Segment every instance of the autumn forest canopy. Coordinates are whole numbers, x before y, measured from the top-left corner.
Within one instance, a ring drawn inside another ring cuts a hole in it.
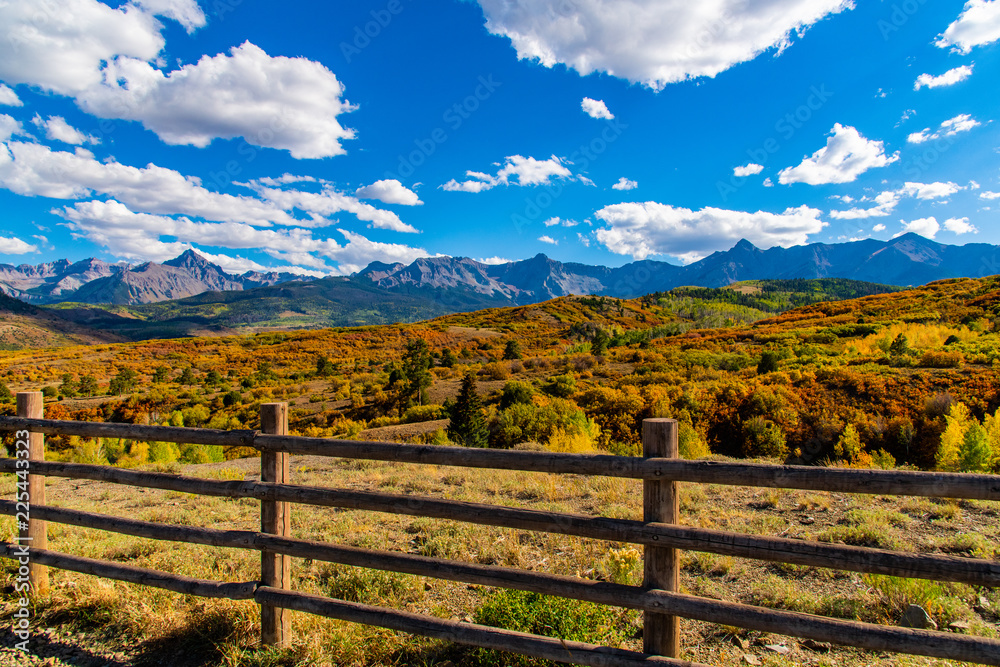
[[[944,280],[906,291],[843,280],[750,282],[723,289],[683,288],[630,300],[601,297],[564,297],[534,305],[451,315],[419,323],[2,351],[0,408],[12,415],[14,391],[44,391],[48,418],[128,422],[229,429],[257,428],[260,402],[289,401],[291,432],[301,435],[575,452],[602,451],[627,455],[640,454],[640,422],[649,416],[679,419],[682,454],[689,459],[710,456],[761,458],[806,464],[996,472],[1000,466],[1000,278]],[[47,446],[52,459],[124,466],[216,461],[253,453],[205,446],[49,437]]]

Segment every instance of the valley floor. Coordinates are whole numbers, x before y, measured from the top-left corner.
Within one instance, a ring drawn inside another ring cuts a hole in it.
[[[252,603],[201,599],[53,570],[53,594],[35,609],[34,659],[0,650],[0,665],[101,665],[340,666],[409,665],[463,667],[512,663],[512,658],[378,629],[293,613],[294,647],[277,653],[256,651],[258,608]],[[996,559],[1000,535],[1000,503],[943,501],[713,486],[682,485],[683,524],[751,533],[824,540],[917,552],[939,552]],[[1000,637],[1000,591],[861,575],[685,552],[682,589],[696,595],[894,625],[910,602],[924,605],[943,629]],[[385,514],[293,506],[292,523],[294,537],[638,584],[642,555],[628,545]],[[292,457],[292,483],[429,496],[636,520],[641,517],[641,487],[636,481],[300,457]],[[486,607],[498,608],[495,589],[294,559],[292,587],[297,590],[468,621],[481,621]],[[259,513],[257,501],[209,498],[164,491],[134,489],[96,482],[52,479],[46,491],[52,505],[161,522],[229,529],[257,529]],[[863,652],[682,620],[684,658],[714,665],[829,666],[949,665],[949,661]],[[250,582],[260,575],[257,553],[155,541],[50,524],[50,549],[209,579]],[[627,648],[641,649],[639,614],[617,610],[599,617],[608,627],[594,629]],[[259,475],[257,459],[183,467],[186,474],[215,479],[249,479]],[[12,562],[0,562],[2,644],[10,647],[8,625],[15,605]],[[0,497],[13,493],[13,479],[0,479]],[[14,531],[11,517],[2,517],[0,527],[6,536]]]

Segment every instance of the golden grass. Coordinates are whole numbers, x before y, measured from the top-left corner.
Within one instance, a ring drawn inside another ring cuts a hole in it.
[[[258,609],[254,603],[208,600],[53,570],[53,595],[37,604],[37,624],[68,629],[121,646],[133,660],[162,659],[179,650],[210,665],[242,666],[343,665],[478,665],[475,651],[444,643],[294,612],[295,640],[290,650],[260,650],[257,645]],[[880,525],[906,550],[978,555],[998,542],[997,503],[957,505],[927,501],[684,484],[681,488],[682,523],[766,535],[834,539],[846,529],[873,531]],[[630,545],[407,516],[293,506],[292,532],[300,538],[636,584],[642,580],[641,549]],[[892,620],[901,600],[913,590],[932,595],[928,604],[941,623],[970,619],[973,633],[997,636],[995,618],[977,613],[981,592],[962,587],[913,584],[883,585],[854,574],[759,562],[710,554],[685,553],[682,589],[693,594],[870,621]],[[415,494],[513,506],[634,519],[641,519],[641,483],[629,480],[292,457],[293,483]],[[473,617],[492,591],[484,587],[293,559],[293,589],[461,620]],[[259,525],[259,503],[67,480],[53,480],[47,486],[52,505],[168,523],[251,530]],[[66,526],[50,525],[51,549],[208,579],[249,582],[259,577],[259,556],[252,552],[155,541]],[[742,631],[741,636],[791,647],[788,656],[771,655],[759,646],[737,649],[727,628],[684,620],[684,658],[720,665],[738,665],[747,652],[774,666],[833,664],[844,666],[945,665],[949,662],[838,649],[823,656],[799,647],[792,639]],[[186,467],[187,473],[210,479],[250,479],[258,473],[255,459]],[[11,593],[3,596],[0,617],[9,617],[14,608]],[[0,570],[0,585],[11,583],[13,569],[7,560]],[[0,479],[0,495],[11,497],[13,480]],[[10,536],[13,520],[3,516],[0,531]],[[945,526],[936,511],[956,507]],[[623,644],[638,651],[642,641],[634,637]]]

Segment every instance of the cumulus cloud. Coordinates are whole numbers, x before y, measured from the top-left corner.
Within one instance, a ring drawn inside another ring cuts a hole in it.
[[[880,224],[876,224],[873,228],[872,231],[876,233],[885,231],[887,227],[883,224],[879,223]]]
[[[907,139],[908,142],[917,144],[952,136],[962,132],[966,132],[979,126],[981,123],[973,118],[968,114],[961,114],[941,123],[937,130],[933,131],[929,127],[918,132],[910,134]]]
[[[579,225],[578,221],[571,219],[566,219],[558,217],[552,217],[543,221],[543,225],[546,227],[550,227],[560,225],[566,227],[573,227]]]
[[[85,134],[81,131],[73,127],[61,116],[51,116],[46,119],[42,119],[41,116],[36,114],[32,120],[32,124],[39,128],[44,130],[47,138],[53,140],[75,145],[81,145],[85,143],[97,144],[101,141],[95,136]]]
[[[918,219],[909,222],[901,221],[903,227],[901,231],[892,236],[896,238],[907,233],[915,233],[929,239],[934,239],[938,231],[940,231],[940,226],[934,216]]]
[[[20,255],[34,252],[38,252],[37,246],[25,242],[15,237],[4,237],[0,236],[0,254],[5,255]]]
[[[491,33],[509,38],[520,59],[536,60],[548,68],[561,62],[584,76],[598,70],[660,91],[666,84],[702,76],[713,77],[736,64],[748,61],[769,50],[780,52],[791,44],[793,34],[800,35],[809,27],[825,17],[853,7],[852,0],[779,0],[757,3],[740,0],[706,0],[694,3],[683,0],[578,0],[556,3],[546,0],[479,0],[486,17],[486,27]]]
[[[936,182],[927,184],[923,183],[909,182],[905,182],[901,192],[909,196],[924,200],[937,199],[945,198],[959,191],[965,188],[953,182]]]
[[[304,58],[272,57],[249,41],[231,49],[229,55],[204,56],[198,62],[165,74],[141,59],[121,57],[109,62],[103,73],[103,83],[83,92],[77,99],[84,110],[101,117],[139,121],[167,143],[205,147],[215,138],[229,139],[242,137],[251,145],[288,150],[295,159],[320,158],[346,154],[341,142],[355,137],[355,131],[342,126],[336,117],[356,108],[342,98],[344,88],[333,73],[321,64]]]
[[[17,194],[74,200],[87,198],[97,194],[113,197],[137,212],[170,215],[182,215],[226,222],[244,222],[257,226],[327,226],[333,224],[329,217],[344,210],[377,228],[416,233],[415,228],[402,222],[395,213],[378,209],[324,184],[319,193],[268,187],[259,182],[245,184],[258,196],[239,196],[214,192],[204,187],[198,179],[152,164],[139,168],[115,162],[99,162],[89,152],[79,148],[76,153],[57,151],[42,145],[23,142],[0,143],[0,186]],[[296,210],[305,212],[310,218],[297,218],[291,213]]]
[[[825,147],[814,152],[811,157],[807,157],[797,166],[787,168],[779,172],[779,180],[780,184],[803,183],[814,185],[852,182],[861,174],[873,168],[883,167],[899,160],[899,152],[889,156],[885,155],[883,142],[866,139],[853,127],[836,123]]]
[[[874,217],[884,217],[890,215],[900,201],[900,194],[895,191],[887,191],[881,193],[873,198],[862,198],[861,202],[873,201],[874,205],[864,208],[859,206],[846,210],[833,210],[829,212],[830,217],[836,219],[850,220],[855,219],[862,219]]]
[[[102,82],[102,65],[118,56],[138,58],[145,61],[155,59],[165,44],[160,32],[162,27],[152,13],[127,3],[115,9],[95,0],[62,0],[58,3],[29,0],[10,0],[0,5],[0,78],[8,83],[23,83],[65,95],[73,95]]]
[[[755,163],[750,163],[743,166],[734,167],[734,176],[739,177],[744,177],[761,173],[763,166]]]
[[[483,264],[492,265],[498,265],[510,263],[513,261],[503,257],[496,256],[485,258],[475,260]]]
[[[20,122],[8,115],[4,114],[0,114],[0,142],[8,141],[13,136],[23,134],[23,128]]]
[[[622,191],[629,191],[637,188],[638,184],[637,181],[631,180],[625,177],[621,177],[618,182],[612,185],[612,189]]]
[[[820,232],[827,224],[819,219],[821,211],[807,207],[790,208],[779,214],[760,211],[753,213],[708,207],[696,211],[650,201],[642,203],[623,203],[605,207],[595,213],[596,217],[606,223],[607,227],[596,231],[596,238],[612,252],[640,260],[652,255],[668,255],[687,261],[695,261],[714,251],[727,249],[735,242],[744,238],[761,247],[788,246],[805,243],[810,235]]]
[[[1000,198],[1000,192],[985,191],[979,194],[979,198],[986,200],[991,200]]]
[[[554,245],[558,245],[558,241],[555,239],[547,235],[540,236],[537,240],[545,243]]]
[[[585,96],[582,100],[581,107],[590,117],[597,119],[606,119],[610,120],[614,119],[614,115],[609,110],[603,100],[595,100]]]
[[[830,210],[830,217],[837,219],[861,219],[875,217],[884,217],[890,215],[902,199],[906,197],[924,200],[943,199],[965,188],[953,182],[939,182],[929,183],[905,182],[902,187],[895,190],[885,191],[874,197],[865,196],[860,199],[859,203],[871,202],[875,205],[864,207],[855,207],[845,211]],[[846,204],[856,200],[849,197],[841,197]]]
[[[946,220],[943,224],[945,229],[958,235],[969,233],[978,233],[979,230],[973,225],[969,223],[969,220],[966,216],[961,218],[951,218]]]
[[[1000,3],[995,0],[969,0],[965,5],[963,11],[956,21],[950,24],[942,35],[940,35],[935,43],[939,48],[946,48],[950,47],[955,51],[965,54],[969,53],[974,46],[989,44],[1000,39]]]
[[[367,186],[359,188],[355,191],[355,196],[364,199],[375,199],[388,204],[397,204],[411,206],[423,204],[416,193],[403,186],[401,182],[395,179],[384,179]]]
[[[919,90],[923,87],[934,88],[956,84],[968,78],[973,73],[973,66],[967,65],[949,70],[941,75],[935,76],[928,74],[921,74],[916,80],[914,86],[914,90]]]
[[[181,24],[190,35],[195,29],[206,26],[206,17],[195,0],[133,0],[133,4],[137,5],[152,14],[169,18],[174,20]]]
[[[13,106],[17,107],[24,105],[17,95],[14,90],[5,85],[0,82],[0,106]]]
[[[239,222],[197,222],[184,217],[173,217],[134,212],[119,201],[84,201],[52,211],[67,220],[66,224],[75,235],[106,248],[114,255],[125,259],[162,261],[171,258],[196,245],[202,245],[240,250],[258,249],[277,259],[291,261],[322,272],[344,274],[356,272],[374,260],[411,262],[428,254],[425,250],[401,245],[374,242],[359,234],[342,229],[338,231],[348,240],[345,245],[332,238],[318,238],[312,230],[299,228],[263,229]],[[325,258],[337,262],[337,268],[326,265]]]
[[[468,180],[462,182],[452,179],[440,187],[445,190],[476,193],[491,189],[499,185],[510,185],[512,177],[516,178],[515,185],[523,186],[532,185],[548,185],[552,178],[573,179],[572,172],[564,165],[568,162],[554,155],[545,160],[538,160],[532,157],[515,155],[506,157],[504,166],[494,175],[473,171],[467,171]]]

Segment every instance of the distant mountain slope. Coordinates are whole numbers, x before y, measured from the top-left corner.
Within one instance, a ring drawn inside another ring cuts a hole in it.
[[[89,327],[82,323],[66,319],[51,311],[27,304],[4,294],[0,294],[0,350],[14,350],[43,347],[53,347],[67,345],[108,343],[123,342],[127,339],[110,331],[103,331]]]
[[[77,304],[63,304],[49,307],[55,312],[74,321],[115,332],[134,340],[234,333],[238,331],[252,331],[370,325],[419,321],[455,311],[452,302],[437,301],[430,297],[392,293],[378,287],[370,281],[353,278],[333,277],[307,282],[287,282],[276,285],[239,291],[207,292],[184,299],[126,306],[81,306]]]
[[[233,276],[195,252],[189,250],[176,258],[160,264],[149,262],[133,267],[120,264],[112,265],[96,259],[83,260],[72,264],[65,260],[35,266],[27,265],[18,266],[0,265],[0,291],[26,302],[41,304],[68,302],[123,305],[155,302],[186,297],[209,291],[237,291],[275,284],[300,278],[294,274],[250,272]]]
[[[208,292],[185,299],[127,306],[64,304],[46,307],[66,318],[87,326],[112,331],[133,340],[226,334],[272,330],[308,329],[415,322],[441,316],[476,311],[487,318],[508,308],[510,302],[466,288],[403,286],[403,293],[385,290],[364,277],[336,278],[291,283],[235,292]],[[724,288],[683,288],[646,295],[639,301],[664,305],[672,311],[671,321],[677,331],[693,327],[712,328],[728,323],[746,323],[769,317],[799,305],[892,291],[897,288],[840,279],[821,280],[755,281]],[[579,297],[574,300],[586,304],[593,302],[600,313],[609,312],[627,302],[607,297]]]
[[[528,259],[491,266],[468,258],[439,257],[418,259],[408,265],[373,262],[346,283],[334,283],[342,297],[352,289],[361,289],[360,310],[371,298],[371,289],[425,303],[418,309],[423,313],[459,312],[499,306],[526,305],[561,296],[594,294],[626,299],[683,286],[720,287],[745,280],[841,278],[882,284],[912,286],[946,278],[977,277],[1000,273],[1000,247],[987,244],[944,245],[910,233],[888,241],[867,240],[838,244],[818,244],[761,250],[744,239],[729,250],[717,252],[685,267],[654,260],[637,261],[614,268],[556,261],[540,254]],[[237,292],[302,280],[293,274],[248,272],[240,275],[230,274],[192,250],[161,264],[149,262],[138,266],[113,265],[94,259],[71,263],[65,260],[34,266],[0,265],[0,291],[30,303],[47,304],[70,302],[90,304],[135,305],[181,299],[209,292]],[[356,306],[342,301],[345,314]]]
[[[868,240],[839,244],[817,244],[762,250],[743,239],[730,250],[718,252],[684,267],[653,260],[634,262],[617,268],[558,262],[540,254],[531,259],[498,265],[487,265],[464,258],[423,258],[409,265],[374,264],[357,274],[390,291],[411,293],[422,288],[471,290],[490,302],[508,305],[529,304],[568,294],[592,294],[629,298],[686,285],[718,287],[745,280],[841,278],[884,284],[910,286],[953,277],[980,277],[1000,272],[1000,247],[987,244],[953,246],[937,243],[911,233],[888,241]]]

